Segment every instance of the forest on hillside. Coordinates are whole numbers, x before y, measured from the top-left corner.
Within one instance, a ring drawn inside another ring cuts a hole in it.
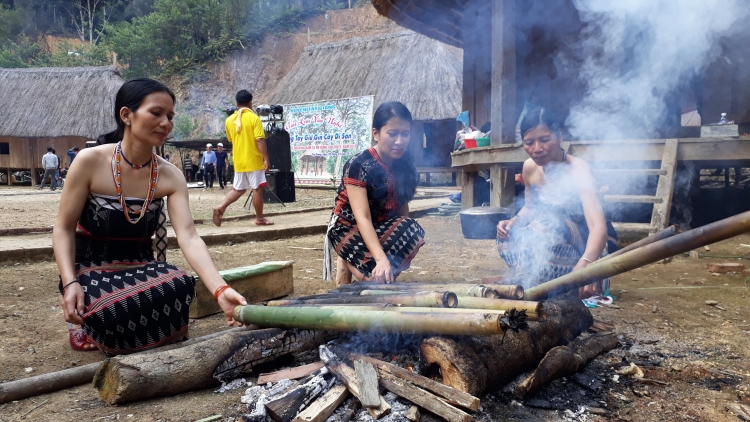
[[[326,11],[355,6],[366,0],[0,0],[0,67],[11,68],[104,65],[112,63],[112,53],[116,54],[126,78],[151,76],[158,77],[180,74],[190,78],[201,78],[206,62],[220,58],[232,51],[259,43],[265,35],[292,32],[308,18]],[[76,43],[63,43],[55,52],[46,42],[46,36],[52,36],[77,39]]]

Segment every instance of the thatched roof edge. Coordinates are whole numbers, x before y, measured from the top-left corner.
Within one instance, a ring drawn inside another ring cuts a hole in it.
[[[97,67],[8,69],[0,67],[0,136],[27,137],[59,137],[78,136],[92,139],[115,128],[113,113],[116,92],[124,82],[118,70],[111,66]]]

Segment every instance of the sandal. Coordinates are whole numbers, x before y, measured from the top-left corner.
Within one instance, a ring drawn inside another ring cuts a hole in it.
[[[256,220],[255,224],[259,226],[267,226],[274,225],[274,222],[269,221],[264,218],[265,219],[260,220]]]
[[[88,337],[80,326],[71,324],[69,322],[69,341],[71,346],[74,350],[81,351],[93,351],[98,350],[96,346],[90,341]]]

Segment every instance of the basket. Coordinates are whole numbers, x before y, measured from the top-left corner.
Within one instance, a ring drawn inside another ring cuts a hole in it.
[[[483,147],[490,146],[490,138],[488,137],[484,138],[479,138],[475,139],[477,148],[478,147]]]

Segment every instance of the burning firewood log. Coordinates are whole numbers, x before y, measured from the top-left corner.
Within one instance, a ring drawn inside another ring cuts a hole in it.
[[[588,309],[578,300],[559,299],[545,302],[547,317],[542,321],[530,323],[528,329],[513,332],[509,330],[503,335],[451,337],[439,336],[428,338],[422,342],[421,349],[422,355],[427,363],[439,366],[443,383],[458,390],[477,396],[489,390],[495,390],[509,382],[519,374],[536,367],[550,349],[570,342],[592,325],[593,319]]]
[[[554,380],[577,372],[583,369],[588,362],[600,354],[615,348],[618,342],[616,335],[612,334],[597,335],[584,339],[577,339],[567,346],[559,346],[551,349],[542,360],[534,373],[519,384],[514,391],[515,396],[522,399],[529,393]]]
[[[94,378],[94,386],[98,391],[102,400],[110,404],[115,404],[161,396],[178,394],[215,384],[218,380],[233,379],[244,373],[248,373],[257,365],[274,360],[282,356],[312,349],[337,337],[337,333],[321,331],[299,330],[265,329],[251,331],[233,330],[209,340],[169,350],[113,357],[101,364]]]
[[[350,366],[345,363],[329,349],[324,346],[320,346],[320,358],[324,361],[331,372],[338,377],[338,378],[360,402],[362,395],[355,370]],[[372,407],[367,409],[371,416],[377,420],[387,415],[391,412],[391,407],[380,395],[378,407]]]
[[[299,412],[302,408],[307,406],[323,392],[329,385],[330,374],[327,368],[323,367],[318,370],[304,379],[295,387],[287,391],[282,395],[266,403],[265,407],[268,414],[275,422],[290,422]]]

